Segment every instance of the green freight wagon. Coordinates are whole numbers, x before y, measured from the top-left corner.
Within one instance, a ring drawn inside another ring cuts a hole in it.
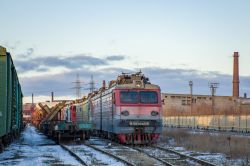
[[[88,99],[84,100],[82,103],[76,104],[75,103],[76,109],[76,120],[77,128],[81,130],[90,130],[92,129],[92,125],[91,108],[90,99]]]
[[[0,136],[1,140],[0,141],[2,147],[3,138],[7,133],[7,126],[8,120],[7,122],[8,116],[8,96],[7,92],[8,87],[7,86],[8,82],[7,77],[7,60],[6,49],[2,47],[0,47]]]
[[[5,48],[0,46],[0,151],[2,150],[5,145],[9,144],[11,140],[17,136],[21,129],[22,123],[22,96],[23,98],[21,87],[18,78],[16,70],[10,53],[6,52]]]

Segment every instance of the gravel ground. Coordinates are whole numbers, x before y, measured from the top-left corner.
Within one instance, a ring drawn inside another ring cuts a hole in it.
[[[238,158],[228,159],[228,157],[226,154],[217,152],[212,152],[200,150],[189,150],[184,146],[178,146],[177,141],[172,137],[167,136],[172,134],[167,134],[170,132],[174,132],[176,136],[180,131],[180,137],[184,136],[184,138],[187,133],[193,135],[198,134],[196,135],[208,134],[212,138],[210,139],[215,139],[216,137],[220,137],[220,135],[225,135],[225,133],[214,132],[208,133],[207,131],[205,132],[198,130],[198,131],[190,129],[185,129],[173,128],[175,129],[169,128],[164,128],[163,132],[166,133],[161,135],[161,137],[158,144],[163,147],[170,148],[188,155],[213,163],[216,165],[221,166],[229,165],[232,166],[241,166],[248,165],[245,163],[247,162],[242,159]],[[238,135],[237,137],[249,138],[248,137],[250,136],[241,135],[243,136]],[[228,136],[230,136],[230,133],[227,133]],[[201,141],[200,142],[204,144],[201,139]],[[189,146],[191,145],[187,145],[187,147]],[[216,145],[219,146],[221,145]]]

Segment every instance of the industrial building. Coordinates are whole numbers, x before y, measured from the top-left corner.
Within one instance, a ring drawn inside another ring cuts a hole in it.
[[[163,101],[164,99],[163,108],[164,112],[164,116],[170,116],[183,115],[188,116],[193,115],[231,115],[246,114],[250,114],[250,99],[246,98],[238,98],[236,99],[231,96],[213,96],[213,97],[209,95],[193,95],[192,98],[193,102],[191,102],[191,96],[188,94],[171,94],[163,93],[162,96]]]
[[[250,131],[250,99],[245,96],[243,97],[239,97],[239,56],[238,52],[234,52],[233,72],[232,91],[232,96],[215,96],[214,90],[215,90],[217,84],[211,84],[211,95],[196,95],[192,94],[192,86],[190,86],[190,94],[174,94],[162,93],[163,107],[164,125],[169,126],[201,128],[214,129],[225,130]],[[192,85],[192,82],[189,83]]]

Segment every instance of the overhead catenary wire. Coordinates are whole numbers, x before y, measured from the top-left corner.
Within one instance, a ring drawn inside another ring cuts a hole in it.
[[[72,94],[72,90],[75,90],[76,96],[78,99],[82,97],[81,92],[82,91],[84,91],[83,95],[87,95],[87,90],[90,93],[94,92],[96,90],[95,85],[97,85],[97,83],[95,83],[93,79],[93,75],[91,75],[91,78],[89,82],[87,83],[83,83],[85,82],[80,81],[79,75],[77,75],[77,80],[73,82],[70,82],[76,84],[76,86],[74,87],[70,87],[54,89],[53,88],[47,89],[34,90],[30,90],[24,91],[24,96],[28,97],[33,96],[32,98],[36,98],[40,96],[48,96],[48,97],[53,93],[57,94],[58,97],[66,96],[70,96],[74,97],[70,94]],[[87,88],[83,88],[83,84],[85,87]],[[88,89],[87,86],[87,85],[89,85]]]

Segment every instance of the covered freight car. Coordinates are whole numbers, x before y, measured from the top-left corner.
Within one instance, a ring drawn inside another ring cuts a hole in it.
[[[5,48],[0,46],[0,151],[3,150],[4,146],[8,145],[15,137],[17,137],[20,132],[22,125],[22,98],[23,96],[21,88],[15,67],[10,53],[6,52]]]

